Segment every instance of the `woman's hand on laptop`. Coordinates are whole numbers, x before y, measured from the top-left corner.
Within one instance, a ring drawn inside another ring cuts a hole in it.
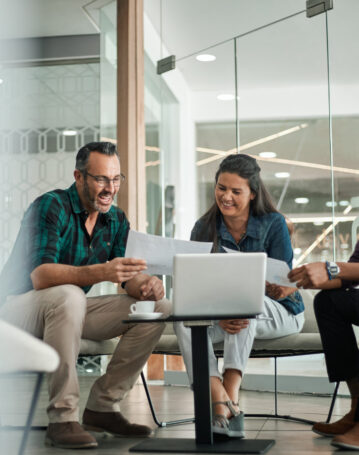
[[[228,333],[231,334],[236,334],[240,332],[243,329],[247,328],[249,324],[249,320],[247,319],[231,319],[229,320],[223,320],[219,321],[219,326]]]

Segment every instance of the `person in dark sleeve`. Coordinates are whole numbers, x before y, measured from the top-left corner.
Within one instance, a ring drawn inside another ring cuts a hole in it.
[[[119,156],[114,145],[108,142],[95,142],[86,145],[80,149],[76,158],[75,183],[67,189],[51,191],[37,198],[25,213],[13,250],[0,276],[0,296],[3,303],[0,309],[0,317],[44,340],[60,354],[60,367],[49,377],[48,384],[50,401],[48,408],[49,424],[46,435],[46,444],[63,448],[89,448],[98,446],[96,440],[86,429],[109,432],[117,436],[146,437],[152,433],[150,427],[129,423],[120,412],[120,402],[132,387],[163,331],[164,324],[123,324],[123,320],[128,318],[131,304],[137,300],[156,300],[155,311],[168,314],[170,310],[169,301],[163,300],[164,292],[162,282],[157,278],[142,273],[146,268],[146,262],[140,259],[124,258],[129,227],[129,223],[123,211],[112,204],[124,178],[121,174]],[[91,390],[83,417],[84,429],[79,423],[79,388],[76,370],[76,360],[79,353],[81,338],[96,340],[110,339],[120,335],[121,339],[108,366],[106,373],[95,382]],[[87,298],[86,294],[92,285],[104,281],[108,281],[124,285],[127,294]]]
[[[319,422],[314,424],[313,431],[324,436],[333,437],[332,445],[343,448],[359,450],[359,351],[352,324],[359,326],[359,291],[356,287],[359,283],[359,241],[353,253],[348,262],[320,262],[310,263],[294,269],[288,275],[291,281],[296,283],[299,288],[323,290],[315,296],[314,303],[315,313],[322,341],[326,362],[329,380],[333,382],[346,381],[351,395],[351,410],[346,415],[336,422],[330,423]]]

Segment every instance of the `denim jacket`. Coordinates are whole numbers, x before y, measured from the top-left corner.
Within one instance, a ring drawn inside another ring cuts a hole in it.
[[[225,252],[224,247],[244,252],[263,252],[267,253],[268,257],[281,260],[286,262],[291,270],[292,267],[293,253],[289,234],[285,219],[280,213],[274,212],[259,216],[254,216],[250,213],[245,236],[237,243],[227,229],[221,214],[217,219],[217,241],[218,243],[216,252]],[[297,292],[277,301],[281,304],[291,313],[295,315],[304,312],[304,307],[301,294]],[[196,222],[191,234],[191,240],[199,240],[198,235],[203,229],[204,220],[200,219]]]

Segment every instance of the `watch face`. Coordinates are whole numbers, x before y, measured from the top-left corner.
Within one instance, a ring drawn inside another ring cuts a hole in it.
[[[336,263],[330,263],[330,272],[333,277],[335,277],[339,272],[339,268]]]

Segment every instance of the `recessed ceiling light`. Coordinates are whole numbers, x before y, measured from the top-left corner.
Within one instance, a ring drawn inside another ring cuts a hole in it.
[[[204,62],[208,62],[215,61],[217,57],[211,54],[199,54],[201,55],[197,55],[196,58],[199,61]]]
[[[274,158],[278,155],[275,152],[265,151],[264,152],[260,152],[259,155],[260,157],[265,158]]]
[[[302,251],[302,249],[298,247],[299,248],[294,248],[294,251],[293,249],[294,254],[300,254]]]
[[[225,94],[219,94],[217,97],[218,100],[225,101],[231,101],[235,99],[235,95],[233,94],[227,94],[223,93]],[[238,98],[239,100],[239,97]]]
[[[332,202],[334,201],[328,201],[324,204],[328,207],[335,207],[337,206],[337,202],[336,201]]]
[[[287,178],[291,175],[290,174],[289,172],[277,172],[276,174],[275,172],[275,177],[278,178],[283,178],[281,179]]]
[[[309,201],[309,199],[305,197],[297,197],[299,198],[295,198],[295,202],[298,204],[307,204]]]
[[[339,200],[339,205],[343,207],[345,207],[349,205],[349,201],[347,200],[341,200],[340,202]]]
[[[0,86],[4,81],[1,77],[0,80]]]
[[[314,220],[313,225],[317,226],[321,226],[325,224],[324,223],[323,221],[315,221]]]
[[[64,130],[63,133],[64,136],[73,136],[77,135],[77,131],[75,130]]]

